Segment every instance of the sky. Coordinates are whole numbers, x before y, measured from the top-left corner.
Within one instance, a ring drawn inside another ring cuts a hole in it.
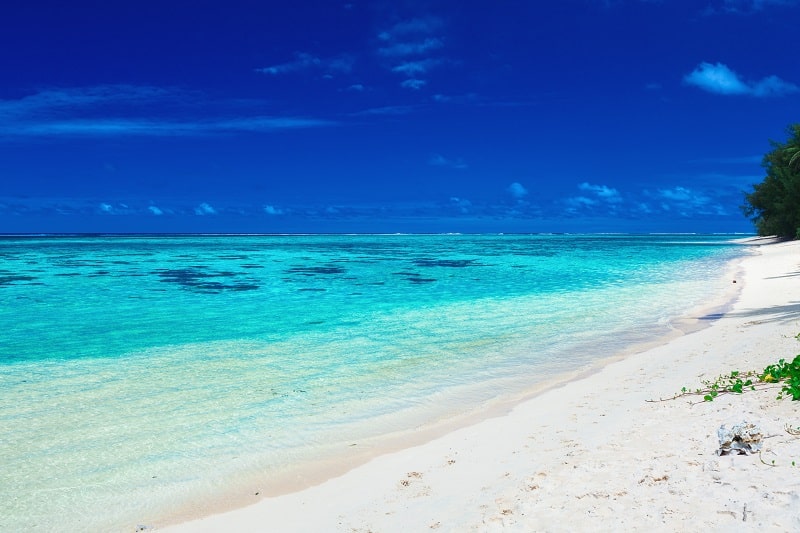
[[[115,233],[182,232],[310,233],[371,232],[753,232],[753,225],[740,213],[745,193],[765,176],[760,160],[800,117],[800,0],[640,0],[460,1],[384,0],[71,1],[5,0],[0,29],[0,233],[83,232]]]

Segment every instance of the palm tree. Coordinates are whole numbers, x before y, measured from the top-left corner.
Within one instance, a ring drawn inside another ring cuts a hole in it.
[[[795,124],[789,127],[790,134],[793,133],[793,137],[790,138],[784,148],[784,151],[788,159],[788,166],[793,169],[800,169],[800,124]]]
[[[789,158],[788,166],[791,168],[800,168],[800,146],[793,146],[785,148],[785,150],[790,157]]]
[[[762,183],[755,184],[751,193],[745,195],[744,214],[753,221],[760,235],[777,235],[783,237],[800,239],[800,124],[793,124],[788,129],[788,140],[783,143],[772,141],[773,150],[765,155],[763,165],[766,171],[766,175]]]

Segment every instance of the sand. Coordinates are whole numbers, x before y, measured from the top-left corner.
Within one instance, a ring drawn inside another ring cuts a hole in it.
[[[421,445],[382,455],[335,478],[298,492],[260,500],[251,506],[162,529],[171,532],[262,531],[346,531],[350,532],[435,531],[694,531],[705,530],[800,531],[800,438],[787,433],[785,426],[800,427],[800,402],[776,401],[777,388],[721,396],[709,403],[696,396],[653,402],[732,370],[759,370],[781,358],[792,360],[800,351],[800,273],[800,241],[759,246],[759,254],[744,259],[736,284],[742,291],[734,305],[708,327],[612,363],[593,374],[552,389],[520,403],[509,412],[451,432]],[[719,427],[744,421],[756,423],[766,436],[761,454],[717,456]]]

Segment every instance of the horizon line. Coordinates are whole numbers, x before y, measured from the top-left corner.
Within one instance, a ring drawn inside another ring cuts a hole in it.
[[[518,235],[557,236],[572,235],[577,236],[586,235],[603,236],[623,235],[632,236],[715,235],[721,236],[732,235],[739,236],[758,235],[754,232],[589,232],[554,232],[545,231],[541,232],[290,232],[259,233],[249,232],[22,232],[0,233],[0,237],[104,237],[165,236],[192,236],[196,237],[209,236],[251,237],[266,236],[450,236],[473,235]]]

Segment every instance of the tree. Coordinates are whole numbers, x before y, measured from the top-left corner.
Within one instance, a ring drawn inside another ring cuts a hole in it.
[[[766,171],[766,176],[763,182],[753,186],[753,191],[745,196],[745,203],[742,207],[744,214],[754,222],[759,235],[776,235],[781,237],[800,238],[800,124],[793,124],[787,130],[789,138],[785,143],[772,142],[773,150],[765,155],[762,164]]]

